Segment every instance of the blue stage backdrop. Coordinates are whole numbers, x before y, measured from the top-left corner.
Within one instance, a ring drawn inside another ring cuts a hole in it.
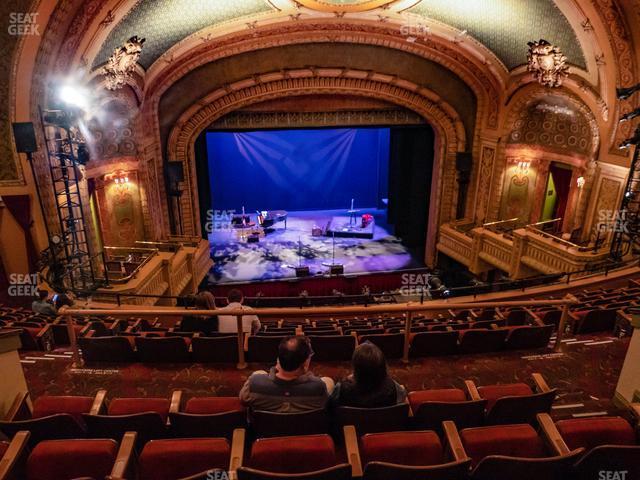
[[[355,199],[356,208],[379,207],[382,198],[387,198],[390,131],[387,127],[351,129],[276,130],[247,132],[208,132],[206,136],[212,203],[212,209],[223,210],[232,209],[238,211],[244,206],[247,212],[281,209],[292,211],[299,210],[344,209],[349,208],[351,199]]]

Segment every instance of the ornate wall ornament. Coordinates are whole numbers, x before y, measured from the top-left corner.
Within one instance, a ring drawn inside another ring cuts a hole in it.
[[[115,49],[114,52],[103,69],[103,73],[106,81],[106,88],[110,90],[116,90],[123,87],[135,71],[137,62],[140,56],[145,39],[133,36],[121,47]]]
[[[528,42],[529,50],[527,56],[527,68],[541,85],[549,87],[558,87],[562,85],[564,78],[568,76],[568,70],[567,59],[558,46],[551,45],[548,41],[542,39],[536,42]]]

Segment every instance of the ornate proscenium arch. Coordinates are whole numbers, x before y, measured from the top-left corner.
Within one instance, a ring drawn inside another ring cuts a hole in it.
[[[168,158],[183,163],[187,194],[182,201],[184,232],[199,235],[200,215],[198,208],[198,194],[195,180],[195,159],[194,144],[199,134],[215,120],[228,113],[251,104],[280,97],[319,94],[330,94],[363,96],[383,100],[408,108],[423,116],[434,129],[436,136],[434,171],[431,192],[428,241],[426,247],[426,259],[431,262],[435,253],[435,239],[438,226],[454,217],[456,208],[457,190],[455,163],[456,153],[465,150],[466,143],[464,127],[456,111],[434,93],[411,82],[388,75],[364,71],[326,68],[310,68],[275,72],[245,79],[214,91],[183,113],[171,132],[167,148]],[[164,202],[165,219],[168,215],[166,202]]]

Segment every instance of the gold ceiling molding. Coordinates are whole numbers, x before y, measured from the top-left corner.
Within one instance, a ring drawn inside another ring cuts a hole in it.
[[[396,0],[293,0],[295,4],[301,6],[318,11],[333,13],[338,12],[343,13],[348,13],[368,11],[380,8],[387,8],[392,4],[396,2]]]

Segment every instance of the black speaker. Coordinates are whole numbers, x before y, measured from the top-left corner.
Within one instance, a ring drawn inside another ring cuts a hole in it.
[[[333,275],[340,275],[344,274],[344,266],[341,264],[335,264],[330,266],[330,274]]]
[[[33,123],[29,122],[22,122],[18,123],[12,123],[15,142],[17,153],[32,153],[37,152],[37,145]]]
[[[308,277],[310,274],[309,267],[307,266],[302,266],[300,267],[296,267],[295,269],[296,273],[296,277]]]
[[[259,243],[259,238],[260,238],[258,234],[252,234],[247,237],[247,243]]]
[[[460,172],[470,172],[472,168],[472,154],[467,152],[458,152],[456,156],[456,169]]]
[[[171,184],[178,182],[184,182],[184,175],[183,166],[182,162],[167,162],[167,171],[168,179]]]

